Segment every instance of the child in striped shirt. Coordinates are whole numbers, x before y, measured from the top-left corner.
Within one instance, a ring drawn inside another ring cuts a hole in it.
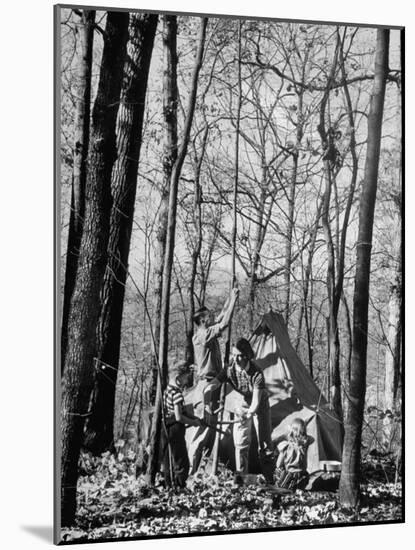
[[[164,469],[166,481],[170,479],[170,471],[173,475],[173,479],[175,487],[181,488],[185,487],[187,478],[189,473],[189,461],[185,439],[185,425],[201,426],[201,420],[195,417],[190,417],[184,410],[184,400],[182,389],[189,385],[191,373],[187,363],[181,362],[173,365],[169,370],[169,383],[166,388],[163,395],[164,417],[166,428],[164,452]]]

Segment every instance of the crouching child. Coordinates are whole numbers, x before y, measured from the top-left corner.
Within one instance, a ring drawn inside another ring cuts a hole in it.
[[[193,426],[202,426],[202,421],[185,413],[184,406],[184,398],[182,390],[190,385],[192,374],[186,362],[181,362],[173,365],[169,370],[169,382],[163,394],[164,420],[166,430],[162,430],[163,434],[163,459],[165,479],[167,484],[171,485],[173,480],[174,486],[178,488],[184,488],[189,474],[189,461],[185,439],[185,433],[186,425]]]
[[[306,485],[308,480],[307,465],[307,450],[312,438],[307,435],[305,422],[299,418],[295,418],[292,422],[289,428],[286,438],[277,445],[278,453],[275,475],[276,485],[282,488],[291,489],[303,489]]]

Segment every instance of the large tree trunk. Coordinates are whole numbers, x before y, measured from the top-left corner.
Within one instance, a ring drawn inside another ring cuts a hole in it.
[[[77,69],[75,73],[75,92],[76,100],[74,130],[74,150],[70,216],[67,248],[61,334],[61,373],[63,370],[67,346],[67,336],[70,305],[75,283],[79,251],[82,234],[85,206],[86,161],[88,152],[90,123],[91,85],[93,41],[95,10],[82,10],[81,19],[77,26],[77,35],[79,39],[79,48]]]
[[[360,461],[362,428],[366,387],[367,349],[368,314],[370,271],[371,251],[374,213],[376,198],[378,172],[386,81],[388,68],[389,30],[380,28],[377,32],[377,45],[375,65],[375,73],[368,122],[368,137],[364,179],[360,202],[358,239],[357,244],[357,255],[353,309],[353,342],[351,372],[349,388],[349,402],[347,413],[340,485],[340,499],[343,506],[353,508],[358,507],[360,496]]]
[[[86,199],[84,229],[81,242],[78,268],[68,326],[68,344],[62,386],[61,419],[61,525],[70,525],[74,522],[76,509],[76,489],[78,473],[78,463],[83,436],[83,430],[94,380],[94,355],[96,347],[96,325],[99,313],[99,295],[106,264],[111,202],[110,188],[111,182],[111,173],[116,154],[115,124],[118,110],[128,28],[128,14],[123,12],[108,12],[100,76],[96,100],[94,104],[86,186]]]
[[[168,372],[168,366],[167,362],[170,300],[171,274],[173,262],[175,239],[176,217],[178,185],[182,168],[186,155],[196,102],[198,78],[202,63],[207,22],[207,18],[202,18],[201,23],[198,46],[193,73],[183,137],[180,149],[172,170],[170,185],[168,217],[166,246],[164,259],[162,289],[162,297],[160,313],[160,337],[158,358],[159,366],[156,395],[150,438],[150,447],[147,474],[150,482],[154,483],[155,477],[158,467],[158,451],[160,443],[162,416],[162,393],[166,384]],[[174,55],[176,46],[175,42],[169,45],[174,47]]]
[[[112,175],[112,187],[113,201],[110,222],[110,231],[108,247],[108,261],[101,293],[101,311],[97,328],[97,368],[95,384],[86,429],[84,444],[88,449],[97,454],[109,449],[113,442],[114,401],[119,362],[122,317],[124,300],[125,286],[128,270],[128,262],[137,184],[137,178],[148,76],[155,34],[158,18],[158,14],[133,14],[130,21],[126,63],[124,69],[120,106],[118,115],[117,158]]]

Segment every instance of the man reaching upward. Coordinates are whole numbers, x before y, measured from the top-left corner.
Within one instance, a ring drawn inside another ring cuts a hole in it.
[[[203,307],[196,311],[193,317],[195,325],[195,332],[193,338],[194,356],[197,369],[197,375],[199,380],[204,380],[208,382],[214,378],[222,370],[222,360],[218,338],[227,327],[229,325],[239,293],[238,288],[233,288],[229,297],[216,321],[212,311],[205,307]]]
[[[239,289],[233,288],[221,312],[215,321],[213,312],[204,306],[196,311],[193,317],[195,325],[195,332],[193,338],[194,358],[196,366],[195,372],[197,383],[195,390],[196,397],[195,402],[198,416],[202,416],[207,424],[216,425],[220,390],[214,391],[208,395],[204,393],[205,387],[222,371],[222,360],[220,347],[218,339],[223,331],[227,328],[231,319],[239,293]],[[213,445],[215,432],[209,428],[198,428],[192,436],[192,440],[189,444],[189,455],[192,473],[196,472],[204,451],[210,451]]]

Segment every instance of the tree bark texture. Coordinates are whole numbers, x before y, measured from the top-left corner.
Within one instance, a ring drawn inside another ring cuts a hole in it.
[[[154,363],[155,374],[153,378],[153,387],[150,393],[156,397],[158,372],[157,357],[160,338],[160,317],[162,294],[163,271],[167,234],[169,199],[169,192],[172,170],[177,158],[177,111],[178,101],[177,78],[177,17],[165,15],[163,19],[163,41],[164,57],[163,80],[163,117],[165,128],[163,163],[163,178],[160,204],[158,214],[156,236],[157,244],[155,254],[154,283],[154,332],[155,336]]]
[[[97,328],[97,367],[96,376],[84,441],[85,446],[97,455],[110,448],[113,443],[113,426],[115,391],[118,372],[125,285],[128,272],[128,263],[137,185],[137,175],[140,153],[148,75],[158,18],[158,14],[131,14],[129,28],[129,40],[127,46],[127,58],[125,63],[117,125],[117,157],[112,174],[112,203],[108,249],[108,260],[101,292],[101,310]]]
[[[157,387],[150,439],[149,459],[147,472],[150,483],[154,483],[155,477],[158,467],[158,452],[160,441],[162,418],[162,393],[166,385],[168,372],[168,366],[167,362],[170,301],[171,273],[173,264],[175,237],[178,184],[182,168],[186,155],[196,102],[198,79],[202,61],[207,23],[207,19],[203,18],[201,22],[198,45],[192,79],[182,141],[177,157],[172,169],[169,193],[169,202],[165,253],[164,258],[162,286],[162,296],[160,312],[160,335],[158,359],[159,363],[159,375],[157,381]],[[176,55],[176,32],[174,32],[174,43],[167,46],[174,46],[174,55]],[[177,101],[177,94],[173,99]]]
[[[348,411],[345,426],[345,436],[342,461],[342,470],[340,482],[340,499],[343,506],[353,508],[358,507],[360,496],[360,459],[362,427],[366,387],[368,312],[371,252],[374,214],[376,198],[385,91],[388,69],[389,29],[378,29],[377,34],[377,41],[375,65],[375,71],[368,123],[368,133],[364,180],[360,199],[359,222],[355,284],[353,303],[353,341]]]
[[[67,335],[70,305],[75,283],[80,243],[81,241],[85,207],[85,197],[86,163],[89,143],[90,121],[91,84],[93,42],[94,25],[96,12],[92,10],[82,10],[81,19],[77,27],[77,35],[79,42],[78,64],[75,73],[75,93],[76,99],[74,129],[73,173],[71,195],[71,203],[66,261],[61,333],[61,372],[63,372],[67,345]]]
[[[61,419],[61,524],[65,526],[74,523],[76,508],[76,490],[78,471],[78,463],[83,436],[83,430],[94,380],[94,357],[96,346],[96,325],[99,313],[99,295],[106,265],[111,203],[110,187],[111,183],[111,173],[116,155],[115,127],[120,97],[122,70],[124,64],[128,25],[128,14],[121,12],[108,12],[105,33],[104,46],[97,95],[94,105],[92,120],[92,128],[88,158],[88,169],[85,194],[85,216],[83,233],[80,248],[79,261],[68,326],[68,344],[62,386]]]

